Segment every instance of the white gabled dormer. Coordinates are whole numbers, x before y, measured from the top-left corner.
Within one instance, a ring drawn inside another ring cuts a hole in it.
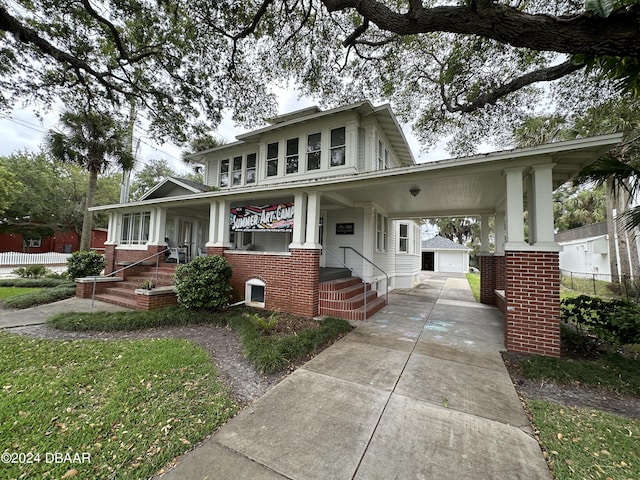
[[[401,128],[388,105],[376,107],[367,101],[324,111],[315,106],[275,117],[269,120],[270,126],[239,135],[236,142],[191,155],[193,159],[205,165],[207,185],[224,189],[245,188],[253,186],[346,175],[410,165],[415,163]]]

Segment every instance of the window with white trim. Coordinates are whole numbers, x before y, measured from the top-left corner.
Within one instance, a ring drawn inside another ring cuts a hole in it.
[[[286,174],[298,173],[299,155],[299,138],[295,138],[287,140],[286,145],[286,158],[285,160]]]
[[[316,133],[308,135],[307,140],[307,171],[313,170],[320,169],[321,165],[321,133]]]
[[[408,253],[409,239],[409,235],[408,224],[399,224],[399,240],[398,251],[401,252]]]
[[[388,218],[380,213],[376,213],[376,250],[380,252],[385,252],[387,249],[388,223]]]
[[[338,166],[342,166],[346,164],[346,135],[345,126],[330,130],[330,167]]]
[[[276,176],[278,175],[278,166],[279,148],[279,144],[276,142],[267,145],[267,154],[266,165],[267,163],[266,175],[267,177]]]
[[[377,170],[383,170],[384,168],[384,158],[383,154],[384,150],[382,141],[378,139],[377,146],[377,167],[376,165]]]
[[[41,239],[39,238],[37,239],[28,239],[27,243],[29,248],[40,248],[41,246]]]
[[[120,243],[123,244],[137,245],[146,244],[149,238],[151,211],[144,212],[126,213],[122,215],[121,236]]]
[[[242,174],[243,156],[237,156],[233,158],[232,186],[242,185]]]
[[[230,186],[229,185],[229,169],[230,163],[229,159],[225,159],[221,161],[220,166],[220,179],[219,184],[221,188]]]
[[[246,171],[245,184],[252,184],[256,182],[256,175],[257,155],[256,153],[252,153],[247,155],[246,160]]]

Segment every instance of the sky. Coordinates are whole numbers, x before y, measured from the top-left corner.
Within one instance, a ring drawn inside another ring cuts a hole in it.
[[[43,113],[40,119],[34,114],[33,107],[17,109],[7,114],[0,113],[0,156],[7,156],[21,150],[38,151],[48,130],[57,126],[59,113],[63,108],[54,106],[51,112]],[[169,143],[159,144],[141,130],[137,128],[135,137],[140,139],[140,148],[138,154],[138,168],[153,159],[166,159],[174,170],[180,173],[186,173],[189,169],[181,162],[181,149],[177,146]],[[307,97],[299,98],[296,92],[292,88],[276,90],[279,101],[278,113],[282,114],[315,105],[317,102]],[[403,125],[404,132],[411,149],[417,162],[431,161],[450,157],[444,149],[445,141],[427,153],[422,153],[420,143],[411,133],[410,125]],[[248,130],[234,124],[229,115],[226,115],[219,127],[214,133],[225,141],[230,142],[234,141],[236,136]]]

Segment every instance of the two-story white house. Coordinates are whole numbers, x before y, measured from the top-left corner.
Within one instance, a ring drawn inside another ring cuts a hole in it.
[[[380,188],[376,197],[366,201],[354,201],[341,192],[345,183],[359,174],[415,165],[414,159],[401,129],[388,105],[377,107],[366,101],[325,111],[313,107],[272,118],[269,126],[238,136],[235,142],[194,154],[191,159],[205,166],[205,186],[169,177],[133,203],[107,207],[111,212],[106,252],[108,273],[174,245],[179,249],[178,261],[187,261],[199,254],[222,254],[234,267],[234,298],[251,304],[306,315],[327,314],[352,319],[364,319],[365,301],[369,315],[383,306],[386,292],[395,288],[415,286],[421,270],[420,220],[391,218],[385,207],[385,190]]]

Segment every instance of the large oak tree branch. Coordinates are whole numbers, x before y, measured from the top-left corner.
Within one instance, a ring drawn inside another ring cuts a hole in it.
[[[442,99],[446,109],[452,113],[468,113],[495,103],[502,98],[523,88],[538,82],[546,82],[556,80],[581,69],[586,65],[578,64],[568,61],[559,65],[537,70],[523,75],[487,93],[480,95],[471,102],[463,104],[452,104],[446,97],[443,89],[441,92]]]
[[[585,13],[564,17],[542,14],[529,14],[508,6],[489,2],[473,2],[468,6],[448,6],[425,8],[412,1],[408,13],[400,13],[375,0],[321,0],[330,12],[354,9],[367,20],[377,25],[380,29],[402,35],[436,32],[477,35],[517,47],[523,47],[540,51],[553,51],[563,53],[640,57],[640,21],[637,11],[621,11],[604,18]]]

